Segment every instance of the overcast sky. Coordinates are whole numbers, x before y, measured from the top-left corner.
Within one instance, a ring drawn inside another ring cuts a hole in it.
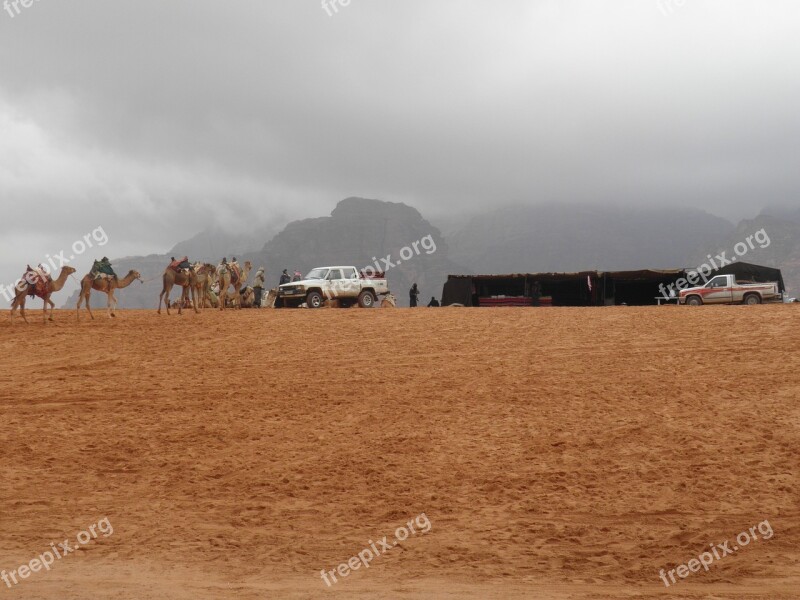
[[[444,217],[505,203],[578,202],[691,205],[731,219],[753,216],[766,204],[800,203],[800,4],[795,0],[402,0],[357,0],[324,8],[318,0],[116,0],[36,0],[29,8],[8,6],[0,14],[0,284],[10,283],[25,266],[64,249],[100,225],[111,240],[100,253],[114,256],[162,252],[212,223],[245,228],[274,219],[327,214],[339,199],[354,195],[408,202],[430,217]]]

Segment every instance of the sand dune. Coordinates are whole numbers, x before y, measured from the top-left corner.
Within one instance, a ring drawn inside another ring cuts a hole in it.
[[[0,313],[1,393],[0,568],[8,572],[105,517],[114,529],[9,589],[0,582],[3,597],[32,599],[263,598],[800,598],[800,310],[792,306],[749,307],[560,309],[478,309],[233,311],[158,317],[154,311],[122,311],[117,319],[75,322],[73,312],[56,311],[56,321],[43,327],[37,310],[30,326],[8,326],[8,312]],[[658,575],[767,519],[773,532],[666,589]],[[423,512],[432,524],[329,588],[320,576]]]

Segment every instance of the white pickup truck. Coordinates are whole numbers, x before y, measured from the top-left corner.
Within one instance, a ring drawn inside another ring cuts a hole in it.
[[[704,304],[742,304],[753,305],[768,301],[779,301],[783,298],[777,282],[757,283],[737,282],[733,274],[715,276],[703,286],[688,288],[679,291],[678,303],[693,306],[698,306]]]
[[[337,300],[340,307],[349,307],[356,303],[363,308],[372,308],[375,304],[378,296],[389,294],[388,284],[384,273],[367,273],[352,266],[332,266],[312,269],[303,280],[279,285],[275,308],[290,307],[298,307],[304,303],[310,308],[320,308],[326,300]]]

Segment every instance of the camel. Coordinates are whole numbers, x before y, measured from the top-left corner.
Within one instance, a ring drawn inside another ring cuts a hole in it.
[[[383,299],[380,304],[380,308],[396,308],[396,297],[391,294],[387,294]]]
[[[167,315],[170,315],[170,310],[169,295],[173,286],[179,285],[182,289],[181,303],[178,308],[178,314],[182,315],[182,307],[191,292],[191,305],[195,312],[198,313],[195,288],[196,289],[197,274],[194,269],[190,269],[188,274],[183,272],[177,272],[168,266],[163,275],[163,288],[159,298],[158,314],[161,314],[162,301],[166,307]]]
[[[43,299],[43,322],[46,324],[48,320],[53,322],[53,311],[55,307],[54,303],[50,299],[52,293],[60,291],[64,287],[67,277],[76,272],[75,268],[64,265],[57,279],[49,282],[43,295],[35,294]],[[23,282],[16,286],[17,293],[11,305],[10,320],[13,327],[15,311],[19,308],[22,317],[26,324],[28,323],[25,313],[26,296],[32,286],[23,278]],[[50,314],[48,318],[47,314],[47,305],[50,304]]]
[[[113,279],[102,278],[97,280],[91,273],[82,278],[80,291],[77,304],[76,317],[79,319],[81,305],[84,301],[87,310],[92,320],[94,319],[90,305],[90,296],[92,290],[105,293],[107,294],[108,304],[108,313],[111,318],[115,317],[115,312],[117,305],[117,300],[113,293],[117,289],[122,289],[128,287],[133,281],[138,280],[143,283],[140,275],[136,270],[132,270],[122,279],[115,278]]]
[[[196,263],[194,267],[197,277],[194,285],[195,291],[195,296],[198,300],[199,308],[203,309],[211,307],[213,308],[214,302],[212,298],[211,288],[216,280],[216,270],[213,265],[206,263],[207,264]]]
[[[230,267],[225,264],[220,264],[217,268],[217,273],[219,281],[219,304],[220,310],[225,310],[225,301],[228,296],[228,289],[233,284],[234,291],[232,298],[235,307],[239,307],[239,300],[241,287],[246,281],[252,268],[251,261],[246,261],[240,277],[236,283],[232,284],[232,275]]]

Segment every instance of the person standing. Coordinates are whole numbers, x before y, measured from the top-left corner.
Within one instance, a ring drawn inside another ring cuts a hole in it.
[[[258,269],[254,278],[254,283],[253,287],[255,294],[254,306],[257,308],[260,308],[265,280],[264,272],[264,268],[263,266]]]
[[[291,282],[291,278],[288,273],[288,269],[284,269],[280,278],[280,282],[279,285],[282,285]]]
[[[411,288],[409,292],[410,307],[418,307],[418,299],[420,292],[418,288],[417,283],[413,283]]]

